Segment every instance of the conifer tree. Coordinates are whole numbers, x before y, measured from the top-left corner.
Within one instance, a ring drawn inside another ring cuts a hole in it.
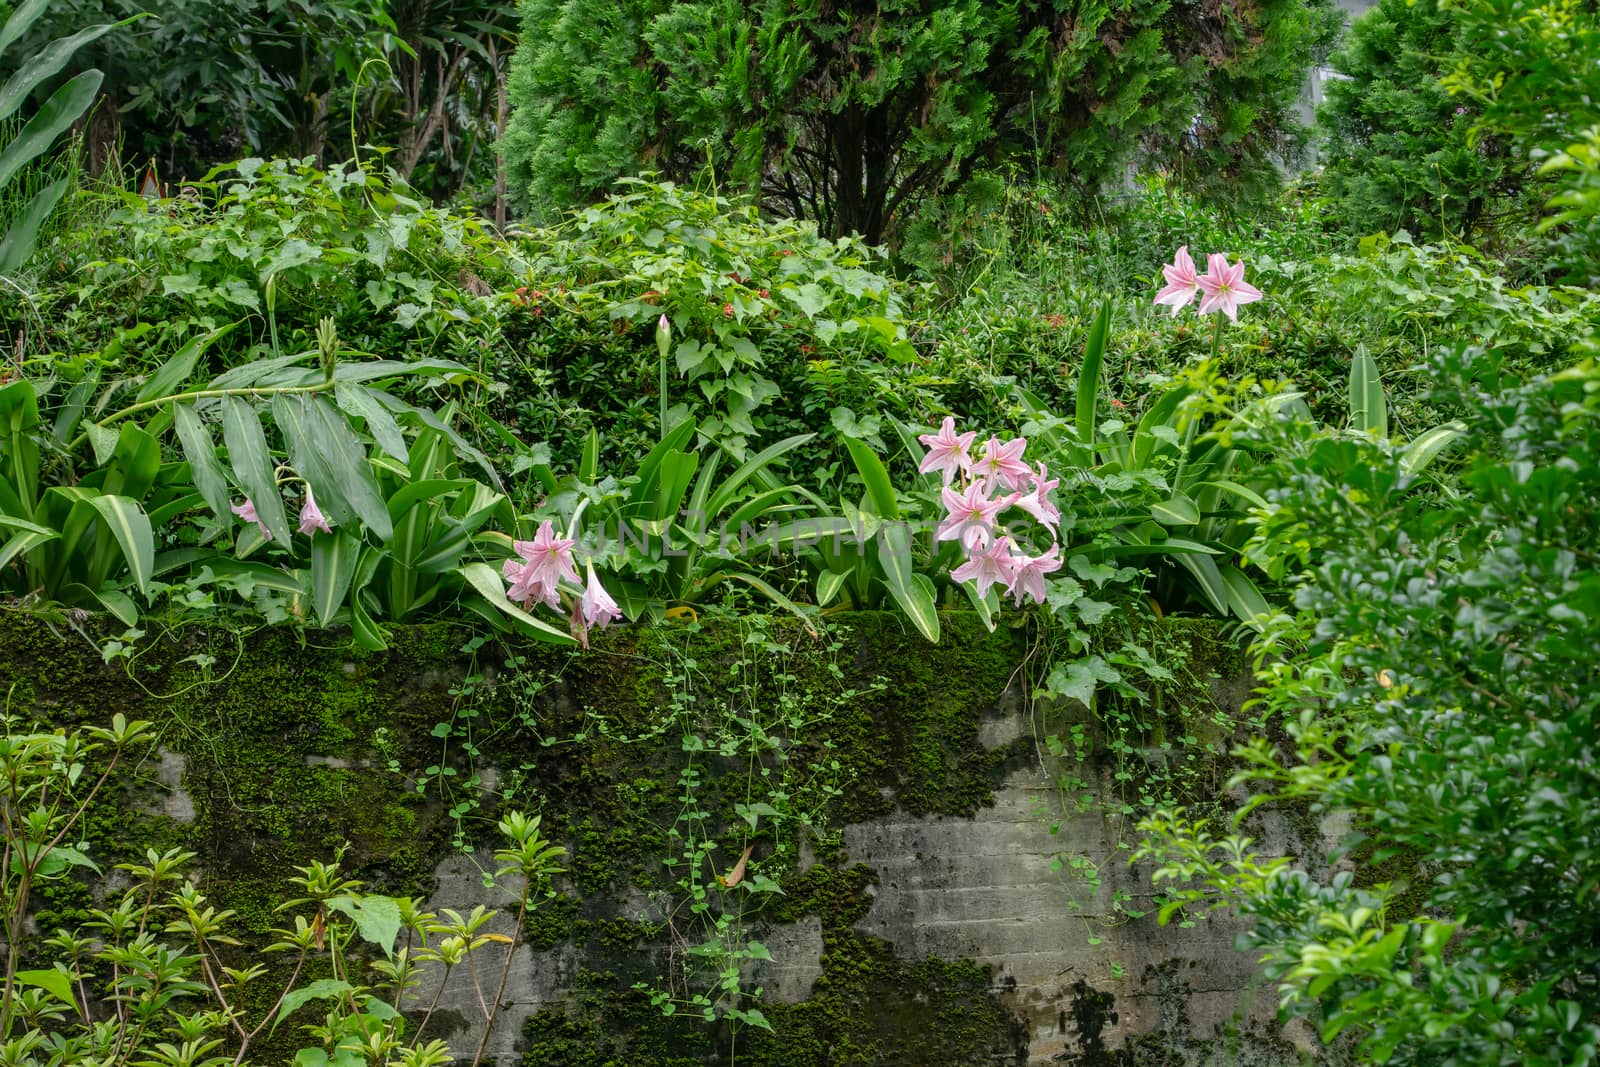
[[[513,190],[529,209],[550,211],[599,194],[618,176],[651,170],[681,181],[710,166],[724,184],[759,194],[771,209],[816,220],[826,234],[859,233],[876,244],[923,198],[954,188],[982,166],[1011,161],[1064,176],[1083,188],[1095,188],[1141,151],[1165,163],[1186,156],[1190,173],[1256,169],[1292,145],[1293,105],[1306,71],[1338,26],[1328,0],[1223,0],[831,0],[522,0],[523,32],[509,87],[513,113],[503,144]]]

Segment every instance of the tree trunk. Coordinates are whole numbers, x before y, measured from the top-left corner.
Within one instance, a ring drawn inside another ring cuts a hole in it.
[[[121,144],[120,111],[114,98],[103,92],[98,96],[88,122],[81,129],[87,151],[88,172],[91,177],[97,179],[109,172],[115,174],[121,170],[120,148]]]

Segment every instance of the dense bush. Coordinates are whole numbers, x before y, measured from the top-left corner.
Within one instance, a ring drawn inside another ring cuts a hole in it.
[[[1260,952],[1287,1011],[1314,1019],[1326,1040],[1350,1030],[1374,1063],[1547,1064],[1593,1063],[1600,1045],[1600,910],[1594,890],[1600,865],[1600,829],[1595,806],[1600,688],[1591,651],[1600,633],[1600,574],[1591,550],[1599,535],[1591,502],[1600,491],[1600,387],[1592,362],[1522,385],[1499,379],[1491,358],[1470,348],[1436,363],[1440,402],[1460,410],[1471,443],[1454,492],[1435,499],[1406,492],[1414,476],[1401,453],[1379,440],[1334,440],[1297,433],[1249,555],[1274,571],[1296,575],[1294,606],[1258,648],[1265,681],[1261,701],[1288,733],[1284,745],[1258,740],[1240,752],[1258,797],[1308,806],[1313,816],[1349,819],[1356,833],[1342,842],[1396,875],[1376,882],[1341,873],[1318,879],[1287,859],[1264,857],[1247,839],[1215,839],[1204,824],[1168,814],[1151,821],[1149,850],[1177,882],[1168,910],[1225,903],[1256,919],[1246,946]]]
[[[595,196],[617,177],[649,168],[683,181],[707,165],[781,212],[817,221],[827,236],[857,233],[873,244],[893,235],[919,201],[958,188],[980,164],[1016,158],[1052,169],[1081,189],[1095,189],[1143,146],[1165,163],[1185,159],[1192,175],[1258,176],[1285,150],[1302,75],[1338,26],[1332,6],[1317,0],[1284,0],[1224,9],[1138,0],[1095,6],[1052,0],[902,2],[859,12],[805,0],[756,6],[710,1],[619,0],[584,5],[524,0],[522,49],[513,62],[510,92],[514,112],[504,143],[512,184],[527,205],[546,213]]]
[[[1541,169],[1550,181],[1540,194],[1550,196],[1539,232],[1545,238],[1536,263],[1542,270],[1578,284],[1594,285],[1600,278],[1600,137],[1600,69],[1592,60],[1600,50],[1600,14],[1593,5],[1567,0],[1472,0],[1459,5],[1463,44],[1446,82],[1452,91],[1481,111],[1477,134],[1509,140],[1531,159],[1546,161]]]

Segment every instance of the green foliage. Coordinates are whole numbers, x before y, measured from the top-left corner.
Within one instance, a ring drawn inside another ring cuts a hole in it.
[[[822,504],[811,491],[779,480],[783,457],[808,443],[813,435],[798,435],[778,442],[740,461],[722,441],[704,450],[694,448],[697,426],[691,418],[675,425],[629,474],[600,473],[597,461],[587,461],[575,475],[558,480],[547,467],[535,468],[547,498],[534,517],[552,517],[579,538],[587,558],[619,578],[606,586],[628,617],[660,619],[665,612],[700,605],[727,583],[745,588],[804,619],[807,614],[773,584],[785,585],[779,553],[811,532],[814,523],[805,517]],[[592,436],[587,456],[598,457],[598,439]]]
[[[12,331],[31,326],[27,371],[77,377],[102,364],[108,372],[149,373],[197,331],[208,332],[237,321],[239,325],[209,349],[201,372],[315,345],[319,322],[328,317],[353,352],[440,356],[476,366],[495,334],[495,309],[482,276],[506,280],[511,250],[489,238],[486,227],[470,217],[428,207],[392,176],[352,163],[320,170],[307,161],[246,159],[193,186],[195,195],[174,199],[153,212],[144,197],[118,192],[99,194],[50,247],[36,298],[37,319],[25,307],[0,306],[0,322]]]
[[[87,111],[102,80],[98,70],[87,70],[56,88],[29,119],[13,131],[8,122],[40,86],[60,71],[78,51],[117,27],[113,22],[80,28],[69,36],[45,40],[0,83],[0,131],[9,135],[0,151],[0,278],[14,275],[32,256],[42,225],[71,184],[70,176],[58,177],[13,203],[12,182],[52,146],[57,139]],[[50,0],[26,0],[0,23],[0,71],[11,65],[9,58],[21,52],[20,41],[47,10]]]
[[[1525,155],[1503,137],[1478,137],[1475,124],[1479,117],[1464,99],[1452,96],[1441,80],[1464,47],[1458,12],[1438,0],[1383,0],[1352,24],[1345,47],[1332,61],[1342,78],[1325,82],[1326,100],[1318,117],[1324,133],[1324,181],[1341,226],[1360,234],[1405,229],[1428,236],[1471,240],[1517,200],[1532,174]]]
[[[1346,873],[1320,881],[1282,859],[1263,859],[1247,838],[1215,839],[1203,825],[1169,814],[1149,821],[1147,852],[1164,860],[1163,876],[1180,880],[1167,909],[1226,902],[1254,918],[1247,946],[1262,951],[1286,1010],[1316,1019],[1326,1039],[1350,1029],[1375,1063],[1591,1063],[1600,1044],[1600,992],[1592,980],[1600,963],[1594,883],[1600,832],[1592,802],[1599,686],[1592,667],[1600,584],[1593,557],[1595,513],[1572,502],[1591,499],[1600,485],[1600,384],[1592,362],[1522,385],[1502,378],[1481,351],[1443,357],[1433,370],[1447,401],[1460,409],[1469,449],[1454,493],[1431,497],[1408,491],[1416,478],[1405,451],[1371,438],[1331,439],[1289,428],[1280,480],[1249,554],[1274,573],[1296,574],[1295,611],[1281,617],[1258,648],[1264,711],[1283,720],[1293,748],[1258,740],[1243,748],[1240,779],[1261,790],[1252,806],[1274,798],[1305,804],[1318,816],[1343,815],[1377,856],[1415,855],[1420,909],[1392,907],[1403,885],[1358,888]]]
[[[1600,119],[1600,77],[1592,58],[1600,48],[1600,17],[1591,5],[1565,0],[1464,0],[1456,8],[1464,43],[1444,81],[1450,90],[1482,110],[1473,134],[1481,139],[1506,138],[1532,159],[1547,161],[1543,170],[1556,190],[1540,228],[1550,245],[1544,252],[1545,268],[1576,283],[1594,285],[1600,252],[1600,223],[1596,223],[1592,194],[1595,166],[1592,151],[1586,148]]]
[[[513,5],[486,0],[438,5],[417,0],[300,0],[264,5],[243,0],[54,0],[26,45],[97,22],[112,22],[138,14],[152,16],[133,31],[87,45],[79,58],[104,72],[101,100],[87,145],[93,170],[116,165],[119,152],[136,173],[153,160],[162,178],[193,180],[244,152],[324,158],[375,144],[391,146],[390,166],[428,195],[444,198],[468,185],[487,186],[493,179],[492,142],[498,110],[496,85],[514,42]]]
[[[0,1047],[10,1062],[63,1064],[125,1056],[157,1063],[218,1065],[246,1061],[253,1042],[264,1043],[288,1018],[299,1017],[314,1041],[294,1058],[308,1065],[396,1062],[413,1067],[437,1067],[452,1060],[442,1042],[421,1040],[437,997],[408,1037],[409,1022],[399,1009],[427,978],[447,983],[452,970],[500,942],[508,958],[517,951],[525,918],[552,896],[538,888],[559,872],[565,851],[542,836],[539,818],[508,811],[498,823],[505,844],[494,853],[500,868],[486,882],[517,876],[518,921],[511,936],[483,929],[496,913],[477,906],[467,918],[449,909],[428,913],[414,900],[367,892],[333,863],[314,862],[287,879],[298,895],[279,908],[288,913],[266,953],[283,953],[292,961],[286,976],[237,953],[239,915],[211,904],[186,874],[194,853],[173,849],[117,865],[120,893],[85,851],[66,844],[123,759],[142,752],[156,740],[152,724],[115,716],[109,728],[33,731],[7,713],[0,722],[0,920],[4,926],[4,983],[0,1006]],[[89,870],[105,882],[103,902],[82,930],[33,930],[30,897],[76,870]],[[481,1057],[504,991],[508,966],[503,966],[491,1008],[485,1008],[475,1062]],[[18,962],[45,947],[56,956],[51,968],[21,969]],[[326,1010],[314,1022],[305,1010],[315,1002]],[[211,1055],[227,1046],[234,1059]]]
[[[714,0],[669,4],[654,0],[615,0],[579,7],[550,0],[523,0],[523,48],[513,60],[509,91],[514,112],[503,143],[512,186],[530,207],[549,213],[605,190],[614,178],[650,168],[684,181],[706,164],[790,216],[814,219],[829,236],[858,233],[873,245],[893,235],[919,201],[958,188],[983,162],[1009,158],[1055,169],[1090,191],[1115,173],[1143,139],[1165,163],[1189,150],[1196,174],[1260,175],[1293,124],[1292,104],[1304,71],[1338,26],[1329,4],[1282,0],[1225,12],[1161,3],[980,2],[899,3],[871,12],[842,11],[808,0],[753,6]]]
[[[506,603],[497,574],[484,583],[475,534],[492,518],[515,531],[517,520],[488,461],[442,418],[379,387],[385,381],[466,375],[466,367],[438,360],[342,362],[331,323],[325,323],[315,349],[236,366],[202,385],[186,385],[206,345],[196,340],[143,382],[87,376],[58,394],[55,382],[23,379],[0,390],[0,415],[8,429],[0,444],[0,521],[7,529],[3,576],[10,589],[76,607],[107,609],[132,627],[140,612],[124,590],[131,586],[150,602],[160,590],[189,611],[213,607],[232,593],[271,617],[306,616],[308,601],[323,626],[349,622],[357,644],[376,649],[385,644],[374,618],[404,619],[439,597],[479,594],[492,606],[491,621],[565,644],[568,636]],[[288,484],[300,499],[299,544],[292,534],[282,492]],[[104,415],[88,411],[90,394],[133,401]],[[487,483],[461,476],[461,460],[474,462]],[[221,423],[222,450],[207,423]],[[214,542],[234,533],[227,551]],[[41,418],[40,392],[50,403]]]
[[[658,323],[664,313],[670,330],[668,426],[695,416],[702,438],[717,441],[739,460],[756,440],[810,427],[820,400],[806,380],[807,363],[845,378],[868,360],[908,363],[915,353],[906,339],[906,287],[878,271],[875,254],[853,239],[826,240],[810,224],[762,221],[753,208],[665,183],[628,182],[617,196],[575,213],[563,225],[522,234],[515,245],[527,258],[508,334],[514,345],[503,370],[517,417],[512,425],[559,445],[565,438],[568,456],[592,424],[600,427],[607,448],[637,455],[660,436]],[[560,406],[552,411],[543,395],[553,394]]]

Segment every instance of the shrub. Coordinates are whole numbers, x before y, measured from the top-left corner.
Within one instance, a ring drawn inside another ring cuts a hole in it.
[[[1347,818],[1357,833],[1346,839],[1403,876],[1365,885],[1346,872],[1319,879],[1286,859],[1263,857],[1247,838],[1215,838],[1204,824],[1170,813],[1147,822],[1147,847],[1176,885],[1162,918],[1183,907],[1227,904],[1255,919],[1241,947],[1258,952],[1287,1012],[1316,1021],[1326,1041],[1349,1030],[1373,1063],[1550,1065],[1593,1062],[1600,1039],[1600,900],[1594,892],[1600,837],[1594,770],[1600,749],[1600,684],[1592,654],[1600,611],[1600,573],[1595,569],[1596,512],[1579,504],[1600,492],[1600,384],[1592,362],[1523,385],[1507,384],[1481,352],[1443,358],[1433,369],[1450,405],[1462,410],[1470,445],[1456,492],[1434,497],[1406,492],[1414,479],[1403,452],[1378,441],[1303,437],[1285,452],[1277,489],[1249,554],[1270,570],[1294,575],[1295,608],[1257,648],[1263,709],[1285,726],[1285,744],[1259,739],[1239,751],[1245,766],[1237,777],[1270,798],[1308,806],[1312,816]]]

